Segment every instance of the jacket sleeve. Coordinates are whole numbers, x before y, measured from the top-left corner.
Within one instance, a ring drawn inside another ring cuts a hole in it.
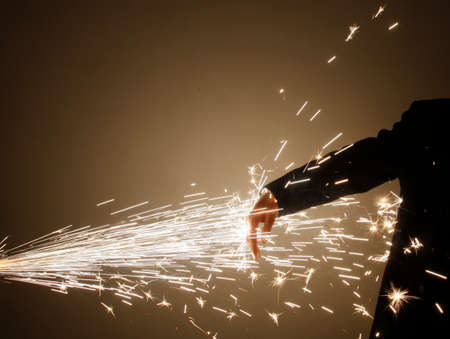
[[[436,100],[418,101],[413,103],[408,111],[403,114],[401,121],[394,124],[392,130],[381,130],[376,138],[367,138],[345,147],[340,150],[329,153],[318,160],[313,161],[284,175],[266,186],[275,196],[281,209],[279,216],[291,214],[304,209],[329,202],[349,194],[361,193],[388,181],[397,178],[411,166],[415,166],[412,160],[417,149],[427,142],[433,143],[433,131],[442,119],[442,115],[449,112],[450,99],[438,99]]]

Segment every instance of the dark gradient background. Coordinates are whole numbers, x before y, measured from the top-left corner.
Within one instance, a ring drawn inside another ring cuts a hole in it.
[[[370,20],[380,1],[334,1],[166,1],[131,4],[127,1],[22,1],[2,8],[1,33],[2,118],[0,132],[2,201],[0,236],[11,235],[9,247],[22,243],[66,225],[99,225],[120,220],[109,216],[109,211],[147,200],[155,207],[178,200],[191,191],[190,182],[198,182],[198,189],[220,195],[224,188],[245,194],[249,186],[246,167],[276,153],[281,139],[289,138],[288,146],[279,161],[283,168],[292,160],[298,165],[307,161],[317,149],[340,131],[345,132],[335,147],[375,134],[382,128],[389,128],[416,98],[449,97],[449,1],[392,1],[377,21]],[[163,338],[204,337],[186,322],[180,311],[168,312],[144,303],[129,307],[110,297],[75,291],[66,296],[56,294],[43,287],[0,283],[0,338]],[[349,298],[326,283],[315,285],[314,300],[318,305],[324,300],[339,311],[333,316],[320,312],[286,313],[277,330],[262,310],[274,306],[273,289],[263,284],[256,288],[246,302],[250,310],[259,310],[262,315],[251,320],[239,318],[228,324],[223,315],[197,315],[198,322],[208,328],[218,329],[220,338],[356,338],[359,332],[368,333],[370,320],[353,315]],[[399,191],[395,182],[360,197],[370,209],[379,195],[391,189]],[[378,291],[373,285],[365,294],[365,303],[373,311]],[[350,24],[356,22],[362,26],[352,42],[344,43]],[[101,300],[114,305],[118,320],[107,315],[99,304]],[[117,199],[113,206],[97,209],[94,204],[112,197]],[[301,296],[296,286],[285,287],[284,296]],[[298,119],[295,114],[305,99],[311,103]],[[307,120],[319,107],[323,111],[312,124]],[[396,20],[401,24],[393,32],[386,28]],[[329,66],[325,61],[335,53],[338,59]],[[278,93],[279,88],[286,88],[285,101]],[[271,267],[262,267],[264,273],[271,275]]]

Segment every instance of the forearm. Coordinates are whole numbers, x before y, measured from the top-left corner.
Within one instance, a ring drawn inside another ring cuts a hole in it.
[[[364,192],[387,181],[412,172],[412,168],[423,166],[420,162],[416,165],[416,158],[428,159],[426,154],[432,150],[436,154],[441,154],[440,158],[448,159],[448,152],[443,146],[447,140],[446,119],[450,110],[450,99],[437,99],[433,100],[416,101],[411,106],[402,116],[402,120],[394,124],[392,130],[381,130],[376,138],[367,138],[356,143],[351,147],[327,154],[321,159],[308,164],[290,172],[266,186],[275,196],[281,209],[280,215],[290,214],[314,206],[329,202],[346,195]]]
[[[331,152],[320,159],[311,162],[290,172],[266,186],[275,196],[281,209],[280,216],[290,214],[314,206],[330,202],[346,195],[364,192],[395,177],[393,169],[386,165],[383,152],[383,148],[378,138],[368,138],[343,148],[339,151]]]

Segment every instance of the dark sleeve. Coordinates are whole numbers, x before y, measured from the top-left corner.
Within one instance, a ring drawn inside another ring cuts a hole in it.
[[[401,121],[394,124],[392,130],[381,130],[376,138],[367,138],[345,147],[338,151],[331,152],[321,158],[294,170],[267,185],[266,188],[270,190],[278,200],[278,205],[282,209],[279,213],[280,216],[294,213],[307,208],[329,202],[349,194],[362,193],[388,181],[399,177],[409,166],[413,166],[414,153],[427,142],[433,143],[433,133],[443,121],[443,115],[449,112],[450,99],[439,99],[435,100],[419,101],[413,103],[408,111],[403,114]]]

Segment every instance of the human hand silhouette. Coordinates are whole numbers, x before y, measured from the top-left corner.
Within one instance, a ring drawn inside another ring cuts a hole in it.
[[[255,259],[259,258],[260,252],[258,245],[257,232],[259,224],[263,223],[261,242],[265,243],[264,236],[270,233],[275,220],[278,216],[278,204],[277,200],[274,196],[270,191],[266,189],[254,206],[253,210],[251,212],[247,218],[249,225],[249,231],[247,235],[247,242],[250,249]]]

